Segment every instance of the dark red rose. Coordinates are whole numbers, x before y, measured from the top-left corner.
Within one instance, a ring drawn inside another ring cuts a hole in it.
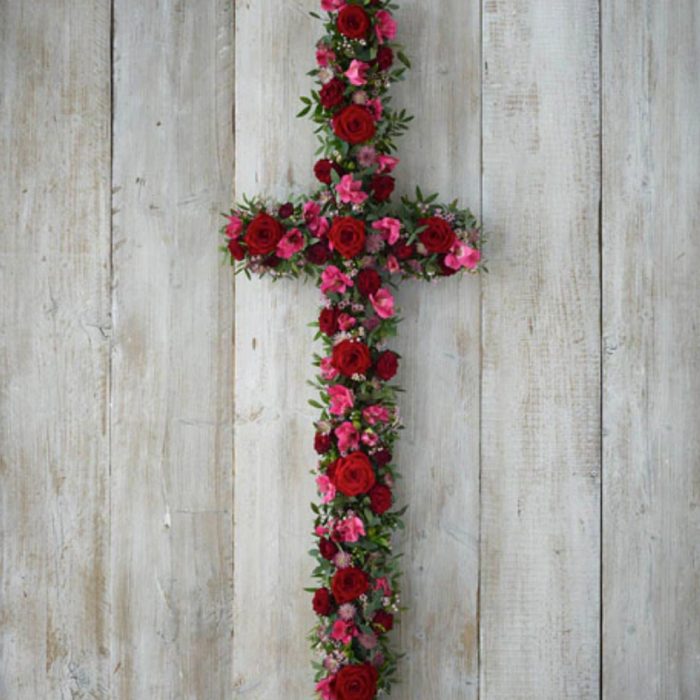
[[[388,175],[375,175],[372,179],[371,184],[371,188],[373,195],[376,200],[381,202],[386,201],[390,198],[394,190],[395,184],[394,178]]]
[[[398,260],[406,260],[411,258],[415,256],[416,251],[415,246],[406,243],[405,239],[399,239],[395,245],[393,249],[394,254]]]
[[[335,555],[339,550],[338,546],[333,542],[324,538],[319,541],[319,549],[322,557],[328,561],[332,560]]]
[[[344,101],[345,83],[338,78],[334,78],[323,85],[319,94],[320,102],[325,109],[329,110],[339,105]]]
[[[267,255],[275,251],[277,245],[284,234],[284,230],[282,226],[278,221],[267,214],[261,212],[252,220],[248,226],[244,239],[249,251],[253,255]]]
[[[386,449],[382,449],[373,454],[373,458],[377,466],[381,467],[385,466],[391,462],[393,458],[392,453]]]
[[[372,700],[376,697],[377,689],[378,671],[373,665],[366,663],[361,665],[349,665],[342,668],[336,676],[334,688],[337,700]]]
[[[390,509],[393,501],[391,489],[385,485],[377,484],[370,490],[369,495],[371,503],[371,508],[374,513],[378,515],[381,515]]]
[[[294,212],[294,205],[289,202],[280,206],[278,211],[278,215],[281,219],[285,219],[290,217]]]
[[[334,482],[338,490],[345,495],[351,497],[357,496],[368,492],[374,485],[376,481],[375,473],[371,463],[367,455],[360,451],[356,451],[345,457],[341,457],[337,462],[334,478]]]
[[[314,440],[314,447],[315,451],[319,454],[325,454],[331,449],[332,445],[332,440],[330,434],[316,433]]]
[[[341,604],[353,601],[368,591],[369,587],[369,578],[367,574],[360,569],[353,567],[341,569],[336,572],[332,579],[331,588],[336,601]]]
[[[393,65],[394,59],[394,55],[393,51],[390,47],[386,46],[382,46],[378,49],[377,56],[377,64],[380,70],[385,71],[389,69]]]
[[[266,257],[263,261],[264,265],[270,268],[274,268],[278,267],[282,260],[274,255]]]
[[[366,234],[365,223],[353,217],[337,217],[334,220],[328,234],[329,239],[332,243],[334,248],[346,259],[350,259],[364,251],[366,239]]]
[[[380,610],[374,616],[372,621],[374,625],[381,626],[386,632],[390,632],[393,628],[394,616],[386,611]]]
[[[344,108],[333,117],[332,124],[334,132],[340,139],[354,145],[366,142],[373,138],[376,132],[376,126],[375,121],[371,113],[365,107],[353,104]]]
[[[342,341],[333,347],[331,359],[331,365],[344,376],[351,377],[354,375],[364,375],[371,366],[371,358],[369,348],[364,342],[349,340]]]
[[[394,377],[398,370],[398,355],[391,351],[385,351],[378,357],[375,369],[377,376],[383,381],[388,381]]]
[[[228,249],[231,254],[235,260],[240,261],[245,257],[245,252],[239,241],[231,239],[228,244]]]
[[[332,181],[331,172],[334,163],[327,159],[321,159],[314,165],[314,173],[317,179],[322,183],[330,185]]]
[[[325,308],[320,312],[319,319],[319,327],[322,333],[331,336],[338,332],[339,327],[338,324],[339,310],[334,307],[330,308]]]
[[[333,607],[330,591],[326,588],[322,588],[317,590],[314,594],[312,605],[314,610],[318,615],[327,616],[331,614]]]
[[[307,248],[305,255],[308,261],[313,264],[318,265],[323,265],[330,259],[330,252],[326,244],[322,242],[319,242]]]
[[[350,39],[360,39],[366,36],[370,27],[370,19],[366,12],[360,7],[356,5],[347,5],[340,10],[337,20],[337,27],[339,32]]]
[[[444,219],[437,217],[431,217],[419,220],[420,226],[427,226],[426,230],[420,234],[420,239],[429,253],[448,253],[457,238],[451,226]]]
[[[357,276],[355,281],[356,287],[359,292],[363,297],[367,298],[378,291],[381,286],[381,276],[373,269],[363,269]]]
[[[337,459],[328,466],[326,470],[326,474],[332,483],[335,483],[335,475],[337,467],[338,461]]]

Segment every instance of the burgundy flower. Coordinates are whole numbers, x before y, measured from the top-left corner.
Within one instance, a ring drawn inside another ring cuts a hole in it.
[[[314,440],[314,447],[315,451],[319,454],[325,454],[331,449],[332,445],[332,440],[329,434],[316,433]]]
[[[315,265],[323,265],[330,259],[330,252],[326,244],[322,242],[318,242],[307,249],[305,254],[308,261]]]
[[[339,328],[338,323],[339,312],[336,307],[322,309],[319,316],[319,327],[322,333],[328,336],[331,336],[338,332]]]
[[[395,184],[394,178],[388,175],[375,175],[372,179],[371,184],[371,188],[373,195],[376,200],[381,202],[386,201],[390,198],[394,190]]]
[[[398,370],[398,355],[391,351],[385,351],[378,357],[375,369],[377,376],[384,381],[389,381],[395,376]]]
[[[320,101],[323,107],[328,110],[340,105],[344,100],[345,84],[339,78],[333,78],[321,88],[319,95]]]
[[[333,606],[330,591],[326,588],[321,588],[315,592],[312,603],[314,611],[319,615],[324,616],[328,616],[332,612]]]
[[[381,286],[381,278],[375,269],[364,269],[356,276],[356,285],[359,292],[363,297],[367,298],[378,291]]]
[[[391,489],[385,485],[381,484],[377,484],[370,490],[369,494],[372,512],[380,516],[391,508],[393,499]]]
[[[289,202],[282,205],[278,210],[278,214],[281,219],[286,219],[290,217],[294,212],[294,205]]]
[[[333,542],[324,538],[319,541],[319,549],[322,557],[328,561],[332,560],[335,555],[339,550],[338,546]]]
[[[389,69],[393,65],[394,59],[394,55],[393,51],[390,47],[383,45],[378,49],[377,58],[377,64],[380,70],[385,71]]]

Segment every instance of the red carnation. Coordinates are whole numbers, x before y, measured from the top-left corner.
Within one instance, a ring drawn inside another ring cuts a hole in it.
[[[284,234],[284,229],[280,223],[266,213],[261,212],[249,223],[244,239],[249,251],[253,255],[267,255],[276,250],[277,245]]]
[[[392,453],[388,449],[383,449],[373,454],[373,458],[378,467],[382,467],[387,465],[392,461],[393,457]]]
[[[376,132],[376,126],[375,121],[371,113],[365,107],[353,104],[344,108],[333,117],[332,124],[334,132],[340,139],[354,145],[366,142],[373,138]]]
[[[332,578],[331,587],[334,597],[339,604],[350,602],[356,599],[367,592],[369,588],[369,578],[367,574],[360,569],[353,567],[338,570]]]
[[[325,109],[329,110],[341,104],[344,100],[345,85],[344,82],[337,78],[334,78],[322,86],[319,94],[320,102]]]
[[[342,457],[337,461],[337,465],[334,476],[334,482],[338,490],[345,495],[351,497],[357,496],[368,492],[374,485],[376,481],[375,473],[369,458],[362,452],[358,451],[350,454],[346,457]]]
[[[336,700],[372,700],[376,697],[377,689],[378,671],[373,665],[366,663],[345,666],[339,671],[335,678],[334,689]]]
[[[335,555],[339,550],[338,546],[333,542],[324,538],[319,541],[319,549],[322,557],[328,561],[332,560]]]
[[[381,626],[386,632],[390,632],[393,628],[394,616],[386,611],[380,610],[374,616],[372,621],[374,625]]]
[[[432,217],[419,220],[419,225],[428,227],[420,235],[420,239],[423,244],[430,253],[448,253],[452,247],[456,239],[456,235],[451,227],[444,219],[437,217]]]
[[[369,348],[364,342],[349,340],[342,341],[333,347],[331,359],[331,365],[343,375],[349,377],[356,375],[364,375],[371,366],[371,358]]]
[[[308,261],[315,265],[323,265],[330,259],[330,252],[326,244],[322,242],[318,242],[307,249],[305,254]]]
[[[415,246],[406,243],[405,239],[399,239],[393,249],[395,256],[400,260],[406,260],[413,257],[416,251]]]
[[[278,212],[278,216],[282,219],[286,219],[290,217],[294,212],[294,205],[289,202],[280,206]]]
[[[367,298],[378,291],[381,286],[381,278],[375,269],[365,269],[360,271],[355,280],[357,290],[363,297]]]
[[[322,183],[330,185],[332,181],[331,172],[334,163],[327,159],[321,159],[314,165],[314,173],[317,179]]]
[[[398,370],[398,355],[391,351],[384,351],[379,357],[377,361],[375,370],[378,377],[384,381],[388,381],[394,377]]]
[[[321,588],[314,593],[312,605],[314,610],[318,615],[327,616],[331,613],[333,606],[330,591],[326,588]]]
[[[379,484],[376,485],[370,490],[369,495],[371,503],[371,508],[374,513],[378,515],[381,515],[390,509],[392,505],[392,492],[390,488],[385,485]]]
[[[245,257],[245,252],[243,248],[238,240],[233,239],[228,242],[228,249],[231,254],[235,260],[240,261]]]
[[[360,7],[356,5],[346,5],[339,13],[337,21],[338,31],[342,34],[350,39],[360,39],[366,36],[370,27],[370,19],[366,12]]]
[[[376,175],[372,178],[371,185],[371,189],[374,197],[377,201],[382,202],[387,201],[391,196],[394,190],[395,185],[395,181],[393,177],[386,175]]]
[[[336,217],[328,233],[329,240],[332,242],[334,249],[338,251],[344,258],[350,259],[356,256],[364,250],[366,239],[366,234],[365,223],[353,217]]]
[[[377,64],[380,70],[385,71],[389,69],[393,65],[394,59],[394,55],[393,51],[390,47],[383,45],[378,49],[377,56]]]
[[[319,327],[322,333],[326,335],[331,336],[338,332],[339,328],[338,324],[339,310],[334,307],[322,309],[319,316]]]
[[[332,440],[330,434],[316,433],[314,440],[314,447],[315,451],[319,454],[325,454],[331,449],[332,445]]]

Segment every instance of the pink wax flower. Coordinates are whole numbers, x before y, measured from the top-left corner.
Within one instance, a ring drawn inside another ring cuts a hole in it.
[[[335,681],[335,675],[326,678],[317,683],[316,688],[316,692],[321,696],[322,700],[336,700],[336,696],[333,690],[333,685]]]
[[[352,564],[352,558],[350,554],[346,552],[340,551],[334,556],[333,562],[338,569],[344,569],[350,567]]]
[[[353,86],[361,86],[367,84],[367,73],[369,69],[370,65],[356,59],[351,61],[349,68],[345,73],[345,75]]]
[[[347,174],[342,177],[336,187],[336,191],[341,202],[346,203],[361,204],[368,198],[368,194],[362,192],[362,184],[361,180],[355,181],[351,175]]]
[[[299,229],[293,228],[287,232],[279,242],[277,246],[277,256],[283,259],[289,259],[303,248],[305,243],[303,235]]]
[[[395,314],[394,298],[388,290],[381,288],[374,294],[370,296],[370,300],[378,317],[384,319],[392,318]]]
[[[376,158],[379,165],[377,172],[381,174],[382,173],[391,173],[399,163],[400,159],[392,156],[386,155],[380,155]]]
[[[378,160],[375,147],[365,145],[358,150],[357,157],[357,161],[362,168],[367,168],[374,164]]]
[[[371,316],[373,317],[368,318],[363,321],[363,326],[368,332],[372,332],[374,330],[378,327],[380,323],[380,319],[375,316]]]
[[[357,430],[351,422],[347,421],[334,430],[338,441],[338,448],[341,453],[346,453],[356,449],[359,445],[359,434]]]
[[[474,270],[477,266],[481,258],[480,250],[472,248],[465,243],[459,241],[454,244],[450,253],[445,258],[445,265],[451,269],[458,270],[463,267],[470,270]]]
[[[375,17],[375,30],[379,43],[382,44],[386,40],[390,41],[396,38],[397,32],[397,23],[389,12],[385,10],[380,10]]]
[[[365,431],[361,437],[361,443],[371,448],[375,446],[379,443],[379,437],[373,432],[369,431]]]
[[[331,402],[329,410],[331,414],[338,416],[342,416],[354,407],[354,395],[353,391],[342,385],[338,384],[328,388],[328,394]]]
[[[390,255],[387,259],[386,266],[388,271],[392,274],[394,274],[400,271],[400,267],[399,263],[397,259],[394,255]]]
[[[385,407],[378,404],[374,404],[364,409],[362,413],[364,420],[369,424],[373,426],[380,422],[388,422],[390,418],[389,410]]]
[[[341,644],[345,645],[349,644],[352,640],[354,628],[354,623],[340,619],[339,619],[334,622],[331,633],[331,638],[337,641],[341,642]]]
[[[374,117],[375,121],[379,121],[382,117],[383,111],[383,105],[380,99],[376,98],[377,99],[367,100],[367,106]]]
[[[401,223],[398,219],[390,217],[385,217],[372,223],[372,228],[380,232],[385,239],[390,245],[394,245],[400,237]]]
[[[332,293],[338,293],[343,294],[348,287],[354,286],[354,282],[337,267],[333,265],[330,265],[322,272],[320,289],[323,294]]]
[[[325,11],[330,12],[337,11],[343,8],[346,4],[346,0],[321,0],[321,9]]]
[[[324,44],[320,44],[317,48],[316,52],[316,56],[317,64],[322,67],[327,67],[330,62],[335,61],[336,57],[335,53],[328,45]]]
[[[366,535],[364,524],[360,518],[354,515],[352,515],[339,522],[336,527],[336,530],[343,542],[356,543],[360,537]]]
[[[366,240],[366,250],[370,253],[378,253],[385,245],[384,239],[379,233],[371,233]],[[368,261],[364,261],[366,267],[372,266],[374,263],[374,259],[370,257]]]
[[[336,497],[336,488],[327,475],[319,475],[316,479],[317,489],[322,496],[322,500],[324,504],[330,503]]]
[[[341,619],[348,621],[353,620],[356,614],[357,610],[353,604],[349,603],[346,603],[341,605],[338,609],[338,614]]]
[[[243,222],[238,216],[234,216],[227,217],[229,222],[226,228],[226,236],[230,239],[234,240],[239,237],[243,230]]]
[[[327,381],[331,381],[335,379],[339,375],[339,371],[332,365],[332,357],[326,357],[321,360],[320,365],[321,377]]]
[[[367,92],[363,90],[358,90],[353,93],[351,98],[352,102],[356,104],[365,105],[369,98]]]

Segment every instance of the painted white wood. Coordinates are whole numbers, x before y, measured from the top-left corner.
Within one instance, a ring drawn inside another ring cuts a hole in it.
[[[110,13],[108,1],[57,0],[46,6],[0,1],[0,279],[2,302],[0,306],[0,697],[15,700],[74,697],[109,697],[109,515],[108,511],[109,445],[109,303]]]
[[[222,698],[230,696],[232,631],[232,534],[233,318],[231,277],[217,253],[216,229],[232,192],[233,6],[228,0],[150,3],[116,0],[114,8],[114,143],[113,294],[114,312],[111,527],[112,555],[112,697],[127,700],[150,698]]]
[[[700,58],[700,15],[696,1],[681,0],[670,5],[619,0],[603,5],[603,291],[604,357],[603,672],[604,698],[695,699],[700,691],[700,380],[700,238],[700,80],[697,69]]]
[[[478,278],[460,276],[431,285],[420,282],[404,283],[397,295],[403,319],[395,346],[403,356],[399,382],[407,391],[398,398],[405,425],[399,444],[398,463],[404,478],[399,484],[398,497],[409,506],[406,535],[396,541],[404,555],[404,602],[410,608],[403,616],[397,643],[408,654],[401,667],[403,682],[393,694],[403,700],[467,700],[478,696],[479,455],[480,285]],[[446,202],[457,198],[479,215],[481,170],[480,39],[480,2],[453,0],[440,3],[440,8],[415,0],[403,2],[397,16],[400,34],[414,65],[405,82],[394,89],[394,103],[417,115],[407,136],[398,143],[402,161],[397,172],[399,191],[413,195],[417,183],[424,192],[438,191]]]
[[[491,233],[491,273],[484,281],[483,344],[481,620],[481,699],[486,700],[552,700],[597,698],[599,691],[600,364],[598,238],[599,186],[599,111],[598,2],[590,0],[575,3],[546,0],[525,0],[517,3],[485,0],[483,22],[484,69],[483,198],[486,225]]]
[[[317,461],[313,449],[314,421],[317,411],[306,403],[316,392],[305,383],[313,377],[312,356],[314,331],[306,325],[316,318],[319,296],[313,285],[291,280],[273,281],[241,277],[236,280],[236,438],[235,443],[234,696],[268,700],[313,697],[312,657],[305,639],[315,620],[311,607],[311,596],[302,590],[310,586],[313,561],[307,553],[311,546],[312,514],[308,504],[316,498],[311,470]],[[239,3],[236,8],[236,196],[263,194],[282,201],[291,192],[308,192],[315,186],[312,170],[316,145],[311,122],[294,118],[301,106],[299,95],[308,94],[313,82],[304,75],[314,66],[314,47],[321,25],[307,14],[319,4],[314,0],[291,3],[261,0],[253,3]]]

